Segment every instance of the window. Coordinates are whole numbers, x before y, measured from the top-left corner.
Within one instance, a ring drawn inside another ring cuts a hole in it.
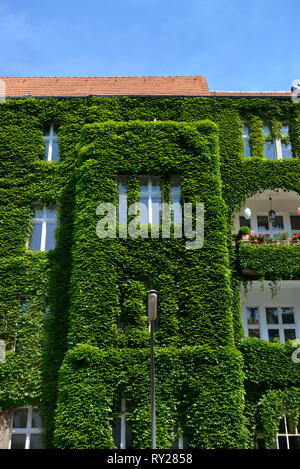
[[[48,161],[58,161],[59,159],[58,135],[58,129],[56,125],[51,124],[46,126],[45,125],[44,131],[45,153],[45,160]]]
[[[251,156],[249,140],[249,131],[248,126],[244,125],[243,130],[243,136],[245,148],[245,157],[247,158]]]
[[[239,219],[240,227],[245,226],[249,226],[247,227],[251,228],[251,225],[250,220],[245,218],[246,217],[240,216]]]
[[[188,438],[185,436],[178,436],[174,442],[173,443],[171,449],[187,449],[188,443]],[[177,427],[175,430],[175,436],[177,433]]]
[[[269,223],[269,219],[267,215],[258,215],[257,218],[257,223],[258,231],[265,235],[267,237],[274,237],[274,238],[278,237],[278,232],[284,230],[284,226],[283,215],[278,215],[275,217],[275,221],[273,225]]]
[[[281,342],[285,342],[296,339],[296,328],[295,324],[294,311],[293,307],[266,307],[265,311],[266,315],[267,328],[269,341],[272,342],[277,340]]]
[[[158,225],[161,220],[161,204],[162,200],[161,187],[161,178],[158,176],[143,176],[139,176],[140,192],[140,221],[141,225],[149,223],[153,225]],[[170,201],[172,205],[172,220],[176,223],[181,223],[182,219],[181,196],[181,178],[178,176],[171,176],[171,188]],[[127,176],[118,176],[119,202],[119,224],[122,225],[127,223]]]
[[[296,215],[290,215],[291,229],[296,232],[300,232],[300,216]]]
[[[119,224],[122,225],[126,225],[127,223],[127,177],[125,176],[119,176],[118,179],[119,200],[119,208],[118,206],[119,214]]]
[[[182,222],[182,218],[181,197],[181,178],[178,176],[172,176],[171,179],[171,193],[172,215],[172,219],[174,223],[180,223]]]
[[[294,425],[292,418],[289,416],[284,416],[281,421],[279,431],[276,438],[276,449],[300,449],[300,424]]]
[[[289,137],[289,127],[288,125],[284,125],[281,129],[281,136],[280,140],[281,146],[281,157],[284,158],[292,158],[293,156],[292,148]]]
[[[265,138],[265,143],[264,150],[265,158],[276,159],[275,141],[272,138],[269,127],[265,126],[263,126],[263,131]]]
[[[53,207],[49,207],[36,205],[35,210],[33,224],[33,230],[31,239],[30,248],[33,251],[38,250],[43,251],[55,248],[55,231],[57,224],[57,220],[56,209]]]
[[[141,224],[150,223],[156,225],[160,223],[161,215],[160,207],[161,199],[160,176],[140,176],[140,220]]]
[[[130,428],[127,422],[126,418],[129,412],[128,404],[126,399],[123,395],[121,398],[121,411],[119,415],[115,420],[113,429],[113,433],[114,441],[116,448],[121,449],[127,449],[132,447],[132,437]]]
[[[281,134],[273,139],[270,133],[270,128],[264,125],[263,130],[265,137],[265,158],[278,159],[292,158],[293,156],[292,147],[290,142],[289,133],[289,125],[285,125],[281,127]]]
[[[283,343],[297,338],[296,328],[296,321],[294,307],[290,306],[267,306],[263,307],[253,306],[251,307],[246,307],[247,333],[248,337],[262,338],[271,342],[277,341]]]
[[[9,444],[9,449],[42,449],[41,438],[40,440],[41,428],[41,421],[38,409],[37,407],[28,406],[26,407],[19,408],[14,411],[12,418],[11,428]]]
[[[247,325],[248,337],[251,337],[260,338],[259,314],[259,312],[258,307],[248,307],[246,308],[247,320]]]

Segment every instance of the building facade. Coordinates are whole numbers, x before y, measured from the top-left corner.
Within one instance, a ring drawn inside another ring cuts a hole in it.
[[[300,108],[289,92],[267,93],[210,92],[204,76],[195,77],[87,78],[4,78],[7,99],[0,106],[0,281],[1,285],[0,322],[0,448],[143,449],[151,447],[149,326],[146,311],[146,291],[156,289],[159,294],[159,311],[155,335],[157,447],[215,449],[300,448],[300,373],[297,341],[300,337],[300,210]],[[182,221],[187,203],[194,210],[201,205],[204,215],[204,241],[197,244],[197,216],[188,235]],[[163,230],[161,202],[169,203],[167,236]],[[252,232],[249,239],[240,240],[236,233],[246,225]],[[114,220],[104,223],[110,206],[115,207]]]

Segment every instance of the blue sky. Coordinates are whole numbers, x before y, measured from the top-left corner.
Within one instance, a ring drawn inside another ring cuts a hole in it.
[[[206,75],[209,88],[213,90],[241,91],[260,90],[289,90],[292,80],[300,77],[299,18],[300,7],[298,2],[289,0],[252,0],[247,2],[240,0],[109,0],[0,0],[0,76],[139,76]]]

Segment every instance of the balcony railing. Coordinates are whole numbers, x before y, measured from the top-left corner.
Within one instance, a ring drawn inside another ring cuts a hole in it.
[[[291,240],[269,240],[261,242],[243,241],[237,243],[237,259],[240,270],[244,276],[258,279],[281,280],[300,280],[300,242],[295,242]]]
[[[282,240],[266,238],[261,240],[260,239],[252,240],[241,240],[239,241],[246,244],[257,245],[292,245],[300,243],[300,238],[299,238],[295,240],[291,239],[286,240]]]

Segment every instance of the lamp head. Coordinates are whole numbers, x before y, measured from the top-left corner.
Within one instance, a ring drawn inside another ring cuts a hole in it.
[[[147,311],[149,320],[152,321],[156,320],[157,316],[157,310],[158,296],[158,292],[155,290],[150,290],[147,294]]]

